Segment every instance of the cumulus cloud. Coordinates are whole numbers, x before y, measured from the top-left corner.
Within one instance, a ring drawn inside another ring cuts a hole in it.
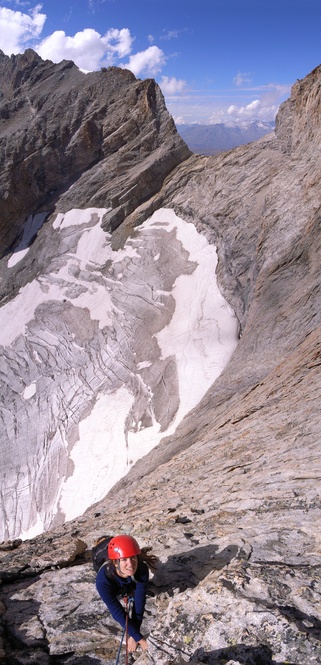
[[[42,58],[58,62],[64,59],[72,60],[80,68],[86,71],[98,70],[101,66],[116,65],[130,69],[136,76],[142,73],[147,76],[155,76],[159,73],[166,62],[164,52],[156,46],[150,46],[146,50],[131,55],[134,39],[127,28],[119,29],[109,29],[103,36],[93,29],[87,28],[70,37],[62,30],[55,31],[41,41],[37,41],[41,34],[46,20],[46,15],[41,13],[41,5],[39,4],[27,14],[0,7],[0,48],[8,55],[22,52],[29,46],[35,50]],[[127,63],[118,61],[130,55]]]
[[[237,124],[239,125],[246,124],[251,120],[274,121],[280,104],[290,92],[290,87],[270,83],[265,86],[258,87],[246,88],[248,97],[253,93],[258,95],[255,99],[249,100],[248,103],[239,104],[235,103],[224,106],[219,106],[210,114],[209,123],[215,123]],[[239,87],[250,84],[252,74],[248,72],[243,73],[238,72],[237,76],[232,81]]]
[[[25,50],[27,44],[32,40],[38,38],[41,33],[46,20],[46,15],[41,13],[42,6],[38,4],[28,14],[24,14],[19,11],[14,11],[4,7],[0,7],[0,47],[6,55],[16,54]]]
[[[235,105],[231,105],[227,110],[228,115],[232,118],[237,119],[243,119],[248,120],[257,119],[262,111],[262,104],[260,100],[256,99],[249,103],[248,105],[239,107]]]
[[[110,29],[102,39],[103,43],[105,43],[108,49],[114,53],[119,58],[126,56],[131,52],[134,40],[135,39],[131,37],[129,29],[125,28],[119,30],[117,29]]]
[[[143,73],[148,76],[155,76],[159,73],[166,62],[166,59],[163,51],[156,46],[151,46],[144,51],[131,55],[127,64],[122,63],[121,66],[129,69],[137,76]]]
[[[173,95],[182,92],[186,87],[186,81],[172,77],[162,76],[159,84],[161,88],[164,95]]]
[[[227,110],[227,117],[240,124],[253,120],[273,121],[275,118],[279,107],[284,98],[289,92],[289,86],[283,86],[271,85],[269,89],[259,98],[253,100],[246,105],[230,105]]]
[[[176,125],[181,125],[186,124],[185,120],[183,116],[178,116],[174,118],[174,121]]]
[[[211,115],[210,119],[210,123],[218,123],[237,124],[241,126],[253,120],[272,121],[274,120],[280,104],[266,104],[263,99],[256,99],[245,105],[239,105],[233,104],[225,108],[216,109]]]
[[[270,84],[262,91],[258,88],[255,92],[262,92],[261,97],[257,97],[246,104],[232,104],[216,108],[210,115],[209,120],[210,123],[228,123],[241,125],[253,120],[274,121],[280,105],[284,100],[290,91],[290,86],[285,86]]]
[[[64,31],[56,31],[44,40],[38,45],[36,50],[43,59],[49,59],[55,62],[59,62],[64,59],[74,60],[78,67],[87,71],[92,71],[98,69],[101,65],[108,66],[114,64],[115,59],[126,56],[131,50],[133,40],[128,29],[117,30],[112,28],[103,36],[93,29],[87,28],[71,37],[66,35]]]

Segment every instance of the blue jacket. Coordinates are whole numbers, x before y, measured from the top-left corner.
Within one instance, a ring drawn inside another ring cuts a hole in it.
[[[128,633],[137,643],[143,636],[140,631],[140,628],[143,618],[149,575],[149,571],[147,566],[144,562],[140,562],[134,577],[122,578],[117,574],[115,569],[104,564],[97,573],[96,582],[96,587],[100,596],[108,608],[113,618],[125,629],[126,623],[126,613],[118,597],[128,596],[134,598],[134,601],[131,618],[128,619]]]

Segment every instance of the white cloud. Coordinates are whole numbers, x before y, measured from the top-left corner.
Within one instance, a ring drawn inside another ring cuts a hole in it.
[[[227,110],[227,114],[230,119],[240,124],[243,122],[247,122],[253,120],[271,121],[275,119],[280,104],[289,92],[289,86],[283,86],[271,85],[269,89],[263,94],[261,98],[253,100],[246,105],[230,105]]]
[[[188,28],[185,28],[181,29],[163,30],[161,36],[160,34],[160,39],[162,40],[169,41],[173,39],[177,39],[179,38],[181,34],[189,32]]]
[[[133,72],[135,76],[137,76],[142,73],[145,75],[154,76],[159,73],[166,62],[166,59],[163,51],[156,46],[151,46],[144,51],[131,55],[127,64],[121,64],[121,66],[127,68]]]
[[[87,71],[97,70],[101,65],[113,65],[116,58],[127,56],[131,49],[132,39],[128,29],[117,30],[112,28],[102,37],[99,33],[92,29],[87,28],[71,37],[66,35],[64,31],[56,31],[48,37],[44,39],[36,49],[40,56],[44,59],[49,59],[55,62],[59,62],[64,59],[73,60],[78,67]]]
[[[154,76],[160,72],[166,61],[164,52],[156,46],[151,46],[145,50],[130,56],[128,63],[120,63],[119,60],[124,58],[131,53],[134,40],[128,28],[116,29],[109,29],[103,36],[93,29],[86,28],[72,36],[67,35],[63,30],[56,31],[37,43],[46,20],[46,15],[41,13],[41,5],[39,4],[27,14],[0,7],[0,48],[8,55],[23,52],[28,46],[32,48],[43,58],[58,62],[65,59],[74,61],[78,67],[87,71],[97,70],[102,66],[118,65],[130,69],[136,76],[140,74]]]
[[[252,74],[250,73],[246,73],[238,72],[236,76],[234,77],[233,81],[235,85],[239,86],[247,84],[250,84],[252,81]]]
[[[210,114],[208,122],[211,124],[220,123],[231,123],[240,125],[245,124],[252,120],[274,121],[280,105],[288,95],[290,91],[290,86],[285,86],[270,84],[263,88],[252,89],[252,92],[261,93],[261,95],[250,101],[246,104],[236,104],[236,103],[219,106]]]
[[[226,121],[230,120],[240,125],[243,123],[247,123],[252,120],[273,121],[275,118],[279,105],[277,104],[272,104],[268,105],[264,103],[264,99],[256,99],[246,105],[238,106],[234,104],[228,107],[226,113]]]
[[[19,11],[14,11],[4,7],[0,7],[0,47],[6,55],[16,54],[23,51],[29,41],[37,38],[41,33],[46,19],[46,15],[41,13],[42,6],[38,4],[28,14],[24,14]]]
[[[168,30],[165,34],[165,32],[161,35],[160,39],[169,41],[169,40],[178,38],[180,31],[178,30]]]
[[[126,56],[131,52],[134,38],[131,37],[129,29],[125,28],[119,29],[110,29],[102,39],[103,43],[106,44],[107,48],[115,54],[119,58]]]
[[[174,121],[176,125],[181,125],[186,124],[183,116],[178,116],[174,118]]]
[[[211,111],[211,110],[208,106],[208,118],[204,119],[204,123],[209,124],[216,124],[223,123],[229,120],[227,112],[228,106],[224,105],[225,106],[216,105],[215,109]]]
[[[245,119],[247,120],[257,118],[261,110],[261,104],[260,100],[256,99],[248,104],[249,105],[239,107],[235,105],[231,105],[227,110],[228,115],[232,118],[237,119]]]
[[[160,86],[164,95],[173,95],[181,92],[185,89],[187,84],[184,80],[173,77],[162,76],[161,80],[159,83]]]

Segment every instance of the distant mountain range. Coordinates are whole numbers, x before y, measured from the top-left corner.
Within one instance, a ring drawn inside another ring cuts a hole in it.
[[[232,125],[223,123],[217,124],[188,124],[176,125],[179,133],[186,143],[191,151],[198,154],[209,155],[213,154],[234,148],[240,145],[244,145],[256,140],[273,131],[275,127],[275,121],[265,122],[255,120],[250,122],[245,126]]]

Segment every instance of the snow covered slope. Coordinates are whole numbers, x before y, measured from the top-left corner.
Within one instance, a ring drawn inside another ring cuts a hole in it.
[[[135,462],[154,447],[164,435],[172,433],[185,414],[197,404],[227,363],[237,343],[237,320],[220,293],[215,280],[216,250],[192,225],[177,217],[172,209],[160,209],[130,236],[121,250],[113,251],[110,236],[100,226],[108,209],[84,209],[73,209],[64,214],[31,216],[25,230],[32,236],[37,227],[38,234],[31,247],[27,248],[29,238],[22,239],[21,248],[6,259],[8,271],[25,273],[25,282],[18,293],[0,309],[1,376],[4,387],[0,421],[3,458],[1,469],[2,510],[0,539],[34,536],[50,526],[75,517],[101,498]],[[39,263],[35,276],[28,278],[35,260]]]

